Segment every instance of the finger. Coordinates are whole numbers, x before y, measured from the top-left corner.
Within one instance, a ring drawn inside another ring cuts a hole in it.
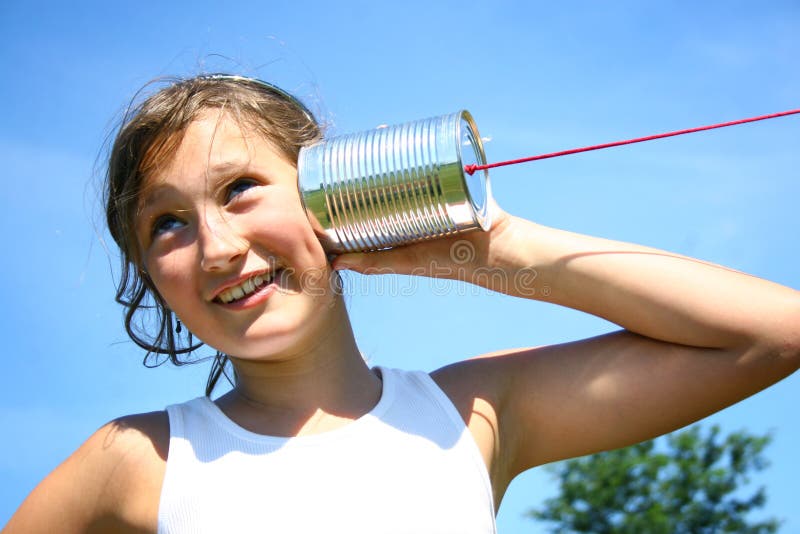
[[[364,274],[412,274],[418,266],[419,259],[413,246],[407,246],[381,251],[365,253],[348,253],[337,256],[333,261],[332,265],[335,270],[350,270]]]
[[[332,265],[335,270],[350,270],[364,274],[391,274],[399,271],[395,268],[389,267],[391,264],[391,258],[385,258],[386,255],[393,256],[392,251],[386,251],[384,252],[356,253],[348,253],[340,255],[334,259]]]

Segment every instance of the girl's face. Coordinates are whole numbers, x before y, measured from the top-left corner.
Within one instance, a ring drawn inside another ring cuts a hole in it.
[[[238,358],[260,358],[290,353],[299,341],[319,327],[336,297],[330,286],[331,271],[324,252],[307,218],[298,194],[296,169],[266,140],[242,128],[223,113],[209,109],[190,125],[173,159],[146,179],[140,203],[137,232],[145,268],[160,294],[189,330],[215,348]]]

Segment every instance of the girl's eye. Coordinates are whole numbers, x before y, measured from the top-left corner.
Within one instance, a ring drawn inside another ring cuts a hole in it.
[[[226,203],[230,202],[232,200],[237,196],[247,190],[257,185],[257,182],[251,179],[240,179],[232,183],[227,192]]]
[[[155,237],[168,232],[176,230],[183,226],[185,223],[173,215],[161,215],[154,221],[152,229],[152,236]]]

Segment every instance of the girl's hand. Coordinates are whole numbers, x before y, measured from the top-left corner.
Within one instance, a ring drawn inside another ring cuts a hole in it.
[[[380,251],[364,253],[345,253],[334,258],[332,262],[333,268],[339,270],[346,269],[365,274],[404,274],[465,281],[498,291],[508,292],[506,280],[514,274],[507,272],[510,266],[500,259],[506,255],[501,250],[510,243],[509,235],[514,233],[512,229],[516,219],[504,211],[492,200],[489,208],[492,215],[492,224],[488,231],[472,231]]]

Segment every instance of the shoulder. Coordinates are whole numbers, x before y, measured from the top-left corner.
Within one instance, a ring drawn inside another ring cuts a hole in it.
[[[104,475],[116,477],[127,485],[136,482],[144,468],[156,467],[166,463],[169,445],[169,419],[165,411],[126,415],[104,425],[89,438],[74,455],[83,462],[88,462]]]
[[[110,422],[97,431],[88,442],[102,464],[111,469],[118,475],[124,475],[129,483],[136,483],[141,473],[165,467],[168,453],[170,433],[169,420],[166,410],[125,416]]]
[[[170,435],[169,420],[166,410],[120,417],[103,426],[87,442],[89,455],[94,456],[97,467],[108,489],[109,507],[113,510],[119,524],[146,530],[154,530],[157,524],[158,505],[166,467]]]
[[[165,469],[169,442],[169,423],[167,413],[162,411],[125,416],[105,424],[94,433],[68,458],[40,483],[27,498],[8,524],[8,532],[45,532],[54,530],[62,532],[125,531],[156,531],[158,502]]]
[[[476,357],[454,363],[431,372],[431,376],[440,388],[449,396],[466,420],[476,398],[479,398],[497,408],[502,401],[504,392],[510,381],[519,356],[523,353],[528,353],[534,349],[512,349],[484,354]]]
[[[112,421],[103,426],[93,437],[103,438],[104,443],[108,446],[118,448],[122,446],[135,446],[149,449],[165,461],[168,451],[170,431],[168,415],[166,411],[151,412],[124,416]]]
[[[515,468],[515,457],[518,441],[515,437],[517,425],[508,414],[516,411],[514,391],[519,389],[536,390],[535,380],[523,386],[524,377],[536,374],[537,363],[551,347],[529,347],[504,350],[485,354],[449,365],[431,373],[431,377],[450,399],[464,420],[481,453],[491,480],[497,506],[511,481],[518,472]]]
[[[464,421],[479,449],[491,479],[497,504],[511,479],[506,476],[507,470],[505,466],[507,459],[501,447],[500,422],[504,400],[503,386],[508,382],[508,366],[503,363],[503,356],[509,355],[513,351],[488,354],[446,366],[431,373],[431,377],[452,402]]]

